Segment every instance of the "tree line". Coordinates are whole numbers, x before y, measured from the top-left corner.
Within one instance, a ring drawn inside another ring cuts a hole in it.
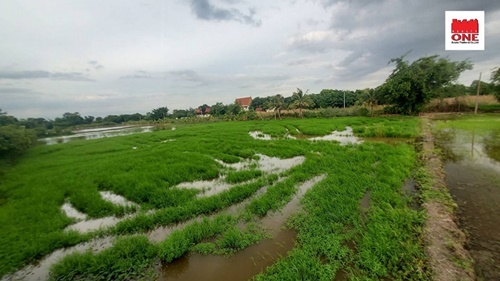
[[[182,109],[175,109],[170,114],[167,106],[156,108],[145,114],[136,113],[132,114],[110,115],[105,117],[83,116],[77,112],[67,112],[53,120],[42,118],[33,118],[19,119],[4,112],[0,108],[0,158],[10,155],[20,154],[28,148],[40,137],[66,134],[78,126],[101,126],[135,122],[190,118],[199,115],[221,117],[228,119],[243,115],[256,118],[256,112],[270,110],[274,112],[276,118],[281,118],[282,111],[289,109],[298,110],[298,117],[303,117],[303,110],[310,109],[351,107],[355,105],[367,106],[372,114],[374,105],[386,105],[391,112],[411,115],[418,114],[431,99],[453,97],[476,93],[478,80],[473,81],[469,87],[456,82],[462,72],[472,69],[473,64],[468,61],[455,61],[437,56],[429,56],[420,58],[410,63],[404,56],[397,58],[391,59],[389,63],[394,64],[395,68],[383,84],[375,88],[370,88],[354,90],[323,89],[318,93],[309,93],[298,88],[289,96],[278,94],[265,97],[255,97],[252,101],[249,112],[244,112],[238,103],[226,104],[218,102],[210,106],[206,104],[201,105],[196,108]],[[500,68],[493,69],[490,78],[490,82],[480,81],[480,94],[493,94],[500,102]]]

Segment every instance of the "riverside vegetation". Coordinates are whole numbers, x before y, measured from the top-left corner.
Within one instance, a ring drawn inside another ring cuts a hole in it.
[[[157,261],[168,263],[191,251],[207,254],[232,254],[266,237],[265,231],[258,226],[259,218],[283,207],[293,196],[299,184],[320,175],[326,176],[304,195],[301,201],[302,209],[289,220],[288,226],[298,231],[297,244],[288,254],[254,279],[259,280],[332,280],[337,274],[365,280],[394,279],[425,280],[429,278],[421,235],[424,216],[422,211],[410,208],[412,199],[401,188],[415,166],[416,158],[414,147],[404,142],[393,144],[370,141],[342,146],[332,141],[310,141],[306,137],[328,135],[334,130],[342,131],[349,125],[358,137],[415,138],[418,134],[418,119],[410,117],[350,118],[225,122],[177,126],[176,130],[168,130],[113,138],[71,142],[50,146],[39,146],[29,150],[16,165],[3,169],[0,179],[0,275],[5,275],[39,259],[57,249],[67,247],[102,236],[111,235],[118,237],[113,246],[98,253],[86,252],[69,255],[52,267],[51,278],[57,280],[128,280],[132,278],[154,278]],[[78,210],[93,218],[134,214],[112,227],[84,233],[63,230],[76,221],[61,212],[61,206],[68,201]],[[225,165],[256,158],[260,155],[283,158],[306,157],[303,163],[279,174],[270,174],[253,167],[246,171],[235,171]],[[211,196],[203,197],[200,189],[176,187],[179,183],[218,179],[233,184],[231,188]],[[186,221],[195,218],[200,219],[173,232],[159,243],[149,241],[144,234],[158,227]],[[119,206],[106,201],[99,195],[99,191],[112,191],[137,204],[132,206]],[[248,198],[252,199],[242,210],[235,213],[217,213]],[[253,130],[272,136],[271,140],[257,140],[248,135]],[[361,209],[360,202],[369,193],[370,205]],[[265,193],[254,195],[266,185]]]

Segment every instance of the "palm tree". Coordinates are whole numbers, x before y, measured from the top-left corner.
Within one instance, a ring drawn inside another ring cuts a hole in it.
[[[298,108],[299,110],[299,115],[302,119],[303,118],[302,111],[303,109],[308,108],[309,108],[314,105],[314,101],[307,94],[308,90],[306,90],[306,93],[302,93],[304,92],[299,88],[297,88],[297,91],[293,93],[292,98],[292,102],[291,106],[294,108]]]
[[[375,92],[375,89],[372,89],[368,88],[364,90],[363,96],[364,102],[368,104],[370,107],[370,115],[373,116],[373,106],[377,104],[377,100]]]
[[[277,119],[276,116],[276,112],[281,120],[281,111],[283,108],[285,104],[284,102],[284,98],[282,95],[278,94],[274,96],[273,96],[269,102],[269,106],[270,108],[274,108],[275,115],[275,119]]]

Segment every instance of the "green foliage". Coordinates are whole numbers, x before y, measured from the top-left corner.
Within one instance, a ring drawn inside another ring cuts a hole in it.
[[[143,236],[132,236],[118,239],[112,248],[107,249],[97,254],[93,254],[91,251],[84,253],[76,253],[68,256],[51,268],[51,280],[129,280],[142,277],[151,270],[155,261],[157,253],[157,249]]]
[[[491,81],[492,89],[493,93],[498,101],[500,102],[500,67],[497,67],[492,71],[491,76]]]
[[[263,175],[262,171],[258,170],[244,170],[240,171],[232,171],[227,173],[225,180],[228,183],[232,183],[232,184],[245,182],[259,177]]]
[[[22,154],[32,146],[36,140],[36,136],[34,131],[29,129],[18,127],[14,125],[7,125],[5,126],[0,126],[0,158],[11,157],[16,157]]]
[[[153,109],[150,113],[149,112],[147,117],[151,120],[158,120],[165,119],[168,115],[168,111],[170,110],[166,107],[160,107],[155,109]]]
[[[493,86],[493,85],[484,81],[481,81],[480,84],[479,91],[479,95],[489,95],[494,93]],[[478,80],[474,80],[469,87],[468,91],[469,95],[475,95],[477,94]]]
[[[300,88],[297,88],[297,91],[293,93],[292,98],[292,102],[290,105],[291,108],[294,108],[299,109],[299,115],[302,119],[302,110],[305,109],[310,108],[314,106],[314,102],[307,93],[307,90],[305,94]]]
[[[467,61],[456,62],[435,55],[421,58],[411,63],[404,60],[404,56],[389,61],[396,63],[396,67],[382,86],[387,98],[401,113],[411,115],[419,113],[423,108],[433,97],[438,97],[443,87],[450,84],[457,79],[462,72],[468,69],[472,69],[472,64]]]

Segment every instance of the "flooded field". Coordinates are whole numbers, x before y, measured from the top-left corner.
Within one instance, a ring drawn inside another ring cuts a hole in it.
[[[99,279],[118,280],[142,279],[149,280],[247,280],[254,277],[260,280],[281,280],[299,276],[315,280],[345,280],[359,277],[404,279],[419,271],[423,252],[418,245],[418,234],[414,232],[421,219],[408,204],[414,187],[401,187],[410,174],[415,155],[413,148],[404,138],[417,123],[415,119],[337,118],[333,119],[295,120],[264,122],[225,122],[193,125],[107,139],[96,142],[69,142],[54,146],[36,146],[30,156],[3,175],[0,187],[8,191],[5,204],[0,207],[2,251],[0,269],[3,280],[95,280]],[[108,130],[92,130],[76,134],[106,134]],[[129,128],[115,128],[118,135]],[[378,137],[378,141],[369,141],[368,137]],[[369,271],[376,264],[379,271]]]
[[[286,256],[287,252],[293,248],[297,234],[297,231],[285,227],[286,220],[294,213],[298,211],[299,205],[299,200],[307,190],[326,177],[324,176],[319,176],[303,184],[298,188],[298,192],[286,206],[281,210],[268,215],[259,222],[267,230],[271,237],[234,254],[230,256],[203,255],[195,253],[184,256],[174,262],[163,267],[159,280],[165,281],[170,280],[184,281],[193,280],[248,280],[255,275],[261,272],[265,271],[266,267],[273,264],[280,258]]]
[[[60,143],[64,143],[68,142],[72,140],[86,140],[104,138],[122,136],[139,133],[143,133],[152,132],[155,127],[153,126],[120,126],[118,127],[100,128],[75,131],[73,135],[65,136],[52,137],[48,138],[39,139],[39,141],[48,145],[52,145]]]
[[[446,183],[453,197],[458,205],[458,214],[460,225],[468,235],[468,248],[475,262],[475,270],[479,280],[500,280],[500,165],[499,157],[500,151],[500,128],[493,123],[491,130],[453,128],[447,127],[440,130],[436,135],[436,142],[443,151],[446,158],[444,169],[446,176]]]

